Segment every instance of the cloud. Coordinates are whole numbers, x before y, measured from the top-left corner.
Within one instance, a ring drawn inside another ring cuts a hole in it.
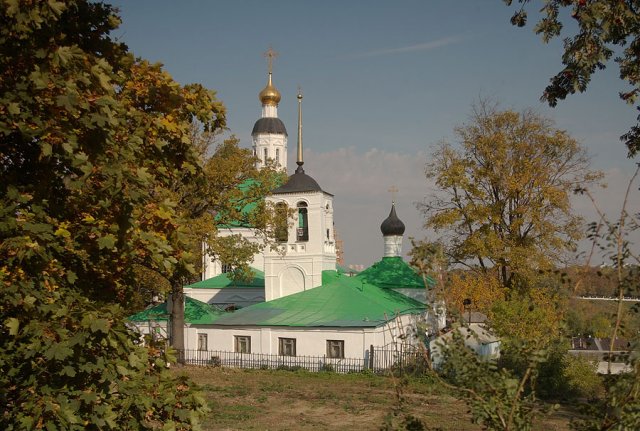
[[[339,235],[344,241],[346,263],[369,265],[383,257],[383,239],[379,228],[383,220],[388,216],[391,206],[391,194],[388,190],[394,184],[399,190],[396,195],[396,207],[399,218],[403,221],[406,227],[403,250],[407,252],[410,247],[408,238],[412,236],[422,238],[425,234],[422,228],[423,221],[415,203],[424,199],[428,192],[428,185],[424,175],[426,152],[402,153],[376,149],[361,152],[351,147],[325,152],[305,151],[305,172],[316,180],[325,191],[334,194],[334,221]],[[295,166],[295,162],[291,159],[288,166]]]
[[[434,233],[423,229],[424,220],[416,205],[434,190],[434,185],[425,178],[424,170],[428,155],[425,150],[414,153],[404,153],[378,149],[363,151],[350,147],[325,152],[317,152],[310,149],[305,151],[305,171],[316,180],[325,191],[334,194],[334,221],[339,235],[344,241],[346,263],[368,265],[380,259],[383,253],[383,241],[379,228],[381,223],[389,214],[391,202],[390,186],[395,185],[399,190],[396,197],[397,214],[406,226],[403,249],[406,254],[410,248],[409,237],[437,239]],[[618,216],[626,188],[632,173],[629,169],[614,168],[605,172],[606,189],[595,189],[594,194],[600,207],[605,209],[610,218]],[[583,216],[586,222],[597,220],[597,215],[590,202],[584,197],[577,196],[572,198],[572,204],[575,211]],[[638,213],[640,193],[636,184],[629,199],[628,208],[631,213]],[[640,230],[630,237],[637,254],[640,241]],[[584,240],[580,245],[580,250],[588,250],[588,245]],[[295,165],[295,159],[289,161],[290,173]],[[593,262],[601,263],[601,259]]]
[[[428,42],[402,47],[384,49],[371,51],[354,55],[354,58],[359,58],[380,56],[419,51],[427,51],[450,45],[460,42],[463,39],[459,36],[452,36]]]

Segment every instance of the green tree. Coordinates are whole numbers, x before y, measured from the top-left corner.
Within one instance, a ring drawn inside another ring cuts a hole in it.
[[[457,395],[467,403],[474,423],[481,424],[485,430],[531,430],[534,416],[541,411],[536,402],[535,392],[527,389],[535,382],[540,364],[545,361],[544,353],[536,350],[532,351],[528,349],[521,355],[525,362],[521,376],[504,367],[498,367],[495,359],[483,359],[465,345],[465,337],[454,328],[451,339],[441,345],[443,363],[438,372],[445,378],[444,385],[454,390]]]
[[[575,33],[564,38],[563,68],[551,79],[541,98],[554,107],[559,100],[564,100],[567,95],[586,91],[594,73],[605,68],[608,61],[616,54],[615,61],[619,66],[620,78],[628,84],[619,93],[621,99],[640,110],[636,103],[640,94],[640,2],[636,0],[547,0],[539,4],[542,14],[533,31],[541,35],[545,43],[561,35],[566,28]],[[635,156],[640,149],[640,124],[636,124],[621,137],[629,151],[629,157]],[[527,17],[526,7],[528,3],[538,3],[530,0],[517,0],[521,5],[511,19],[512,24],[522,27],[526,25]],[[570,23],[563,23],[564,17],[570,16],[574,20]],[[507,5],[511,6],[514,0],[504,0]]]
[[[180,181],[172,191],[173,198],[177,203],[177,211],[188,223],[182,226],[184,236],[178,239],[185,244],[182,260],[189,270],[181,272],[160,270],[169,286],[171,304],[171,345],[180,351],[184,350],[184,303],[183,286],[198,279],[203,257],[203,247],[207,254],[232,267],[231,277],[235,279],[247,279],[253,275],[249,263],[255,254],[270,244],[273,237],[275,211],[265,202],[264,197],[282,181],[284,174],[275,170],[272,166],[257,170],[252,150],[238,147],[238,140],[233,137],[216,146],[210,155],[214,141],[207,137],[208,133],[204,131],[192,139],[199,149],[201,174],[197,181]],[[251,227],[259,242],[252,242],[239,235],[219,235],[220,231],[235,226]]]
[[[205,402],[191,391],[191,383],[168,375],[166,355],[152,347],[142,348],[123,323],[124,311],[117,303],[127,301],[137,289],[136,267],[149,268],[169,278],[188,277],[194,270],[189,252],[188,212],[184,209],[175,191],[201,182],[202,164],[190,134],[194,121],[210,132],[224,126],[224,109],[211,92],[199,85],[178,85],[161,67],[133,57],[124,45],[111,39],[109,34],[120,22],[112,6],[79,0],[36,2],[15,0],[0,2],[0,278],[0,402],[5,408],[0,420],[1,429],[87,429],[195,428]]]
[[[600,175],[590,169],[587,154],[577,141],[564,132],[555,128],[550,120],[528,110],[520,113],[509,110],[502,112],[482,101],[473,111],[470,123],[454,129],[460,145],[456,146],[442,142],[432,155],[426,169],[427,178],[435,180],[436,192],[420,206],[426,218],[426,226],[444,233],[448,244],[447,252],[453,262],[475,267],[484,272],[495,270],[503,286],[511,288],[534,277],[538,271],[552,268],[569,251],[573,250],[576,240],[581,237],[581,219],[572,212],[569,196],[578,185],[593,183]]]

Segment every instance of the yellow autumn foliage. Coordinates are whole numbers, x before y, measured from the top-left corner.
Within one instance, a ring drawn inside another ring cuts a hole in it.
[[[550,288],[532,288],[525,294],[515,295],[507,300],[497,301],[492,307],[488,315],[491,328],[505,341],[512,341],[524,343],[534,349],[545,348],[551,341],[556,340],[562,336],[562,329],[567,307],[567,300]]]
[[[601,173],[591,169],[589,156],[581,144],[564,131],[557,129],[552,121],[531,110],[520,112],[509,110],[501,111],[489,103],[481,101],[474,109],[469,122],[455,129],[456,143],[441,142],[431,155],[425,171],[427,178],[433,181],[437,189],[421,206],[426,220],[425,226],[441,234],[448,245],[447,254],[454,263],[474,264],[482,271],[493,271],[505,287],[513,288],[517,285],[530,284],[538,272],[551,269],[571,251],[583,234],[581,218],[572,210],[570,198],[574,189],[596,182],[601,178]]]
[[[461,312],[465,311],[463,302],[466,298],[472,301],[471,307],[473,311],[478,311],[486,314],[497,300],[504,300],[505,296],[506,290],[495,275],[484,273],[452,273],[449,278],[445,291],[445,299],[448,309]]]

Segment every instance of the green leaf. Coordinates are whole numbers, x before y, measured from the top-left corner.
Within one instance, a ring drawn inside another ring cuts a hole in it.
[[[58,16],[60,16],[66,7],[65,3],[54,0],[48,0],[48,5],[51,10]]]
[[[78,277],[77,276],[75,273],[75,272],[68,270],[66,276],[67,280],[70,284],[74,284]]]
[[[96,319],[92,321],[90,325],[91,332],[95,332],[99,331],[106,334],[108,331],[110,326],[109,322],[105,319]]]
[[[57,236],[60,236],[64,238],[68,238],[72,235],[71,234],[67,229],[60,227],[53,233]]]
[[[141,167],[137,169],[137,174],[140,179],[145,182],[149,182],[150,181],[154,178],[152,174],[149,173],[147,168],[145,167]]]
[[[52,153],[52,147],[51,145],[47,143],[43,143],[41,146],[41,155],[46,157],[51,155]]]
[[[64,375],[71,377],[75,377],[76,373],[76,371],[73,367],[69,366],[64,366],[62,370],[61,369],[61,374]]]
[[[100,249],[104,249],[105,248],[109,249],[113,249],[115,245],[116,241],[116,237],[112,234],[108,234],[98,239],[98,245]]]
[[[8,104],[7,109],[9,113],[9,114],[16,115],[20,113],[20,107],[18,103],[13,102]]]
[[[123,376],[126,376],[130,374],[128,369],[124,366],[119,364],[115,366],[119,374]]]
[[[7,327],[9,331],[9,335],[14,336],[18,334],[19,330],[19,323],[18,319],[14,318],[9,318],[4,321],[5,327]]]
[[[44,355],[47,359],[62,360],[72,356],[73,352],[70,348],[60,343],[54,343],[50,348],[45,351]]]

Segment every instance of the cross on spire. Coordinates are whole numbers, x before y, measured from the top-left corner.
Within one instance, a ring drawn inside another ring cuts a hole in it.
[[[267,58],[268,66],[268,71],[270,75],[272,73],[273,63],[274,58],[276,58],[279,54],[275,51],[273,49],[270,45],[269,48],[264,54],[263,52],[263,56]]]
[[[388,190],[392,195],[392,204],[395,204],[396,197],[396,193],[399,191],[397,187],[394,185],[392,185]]]

